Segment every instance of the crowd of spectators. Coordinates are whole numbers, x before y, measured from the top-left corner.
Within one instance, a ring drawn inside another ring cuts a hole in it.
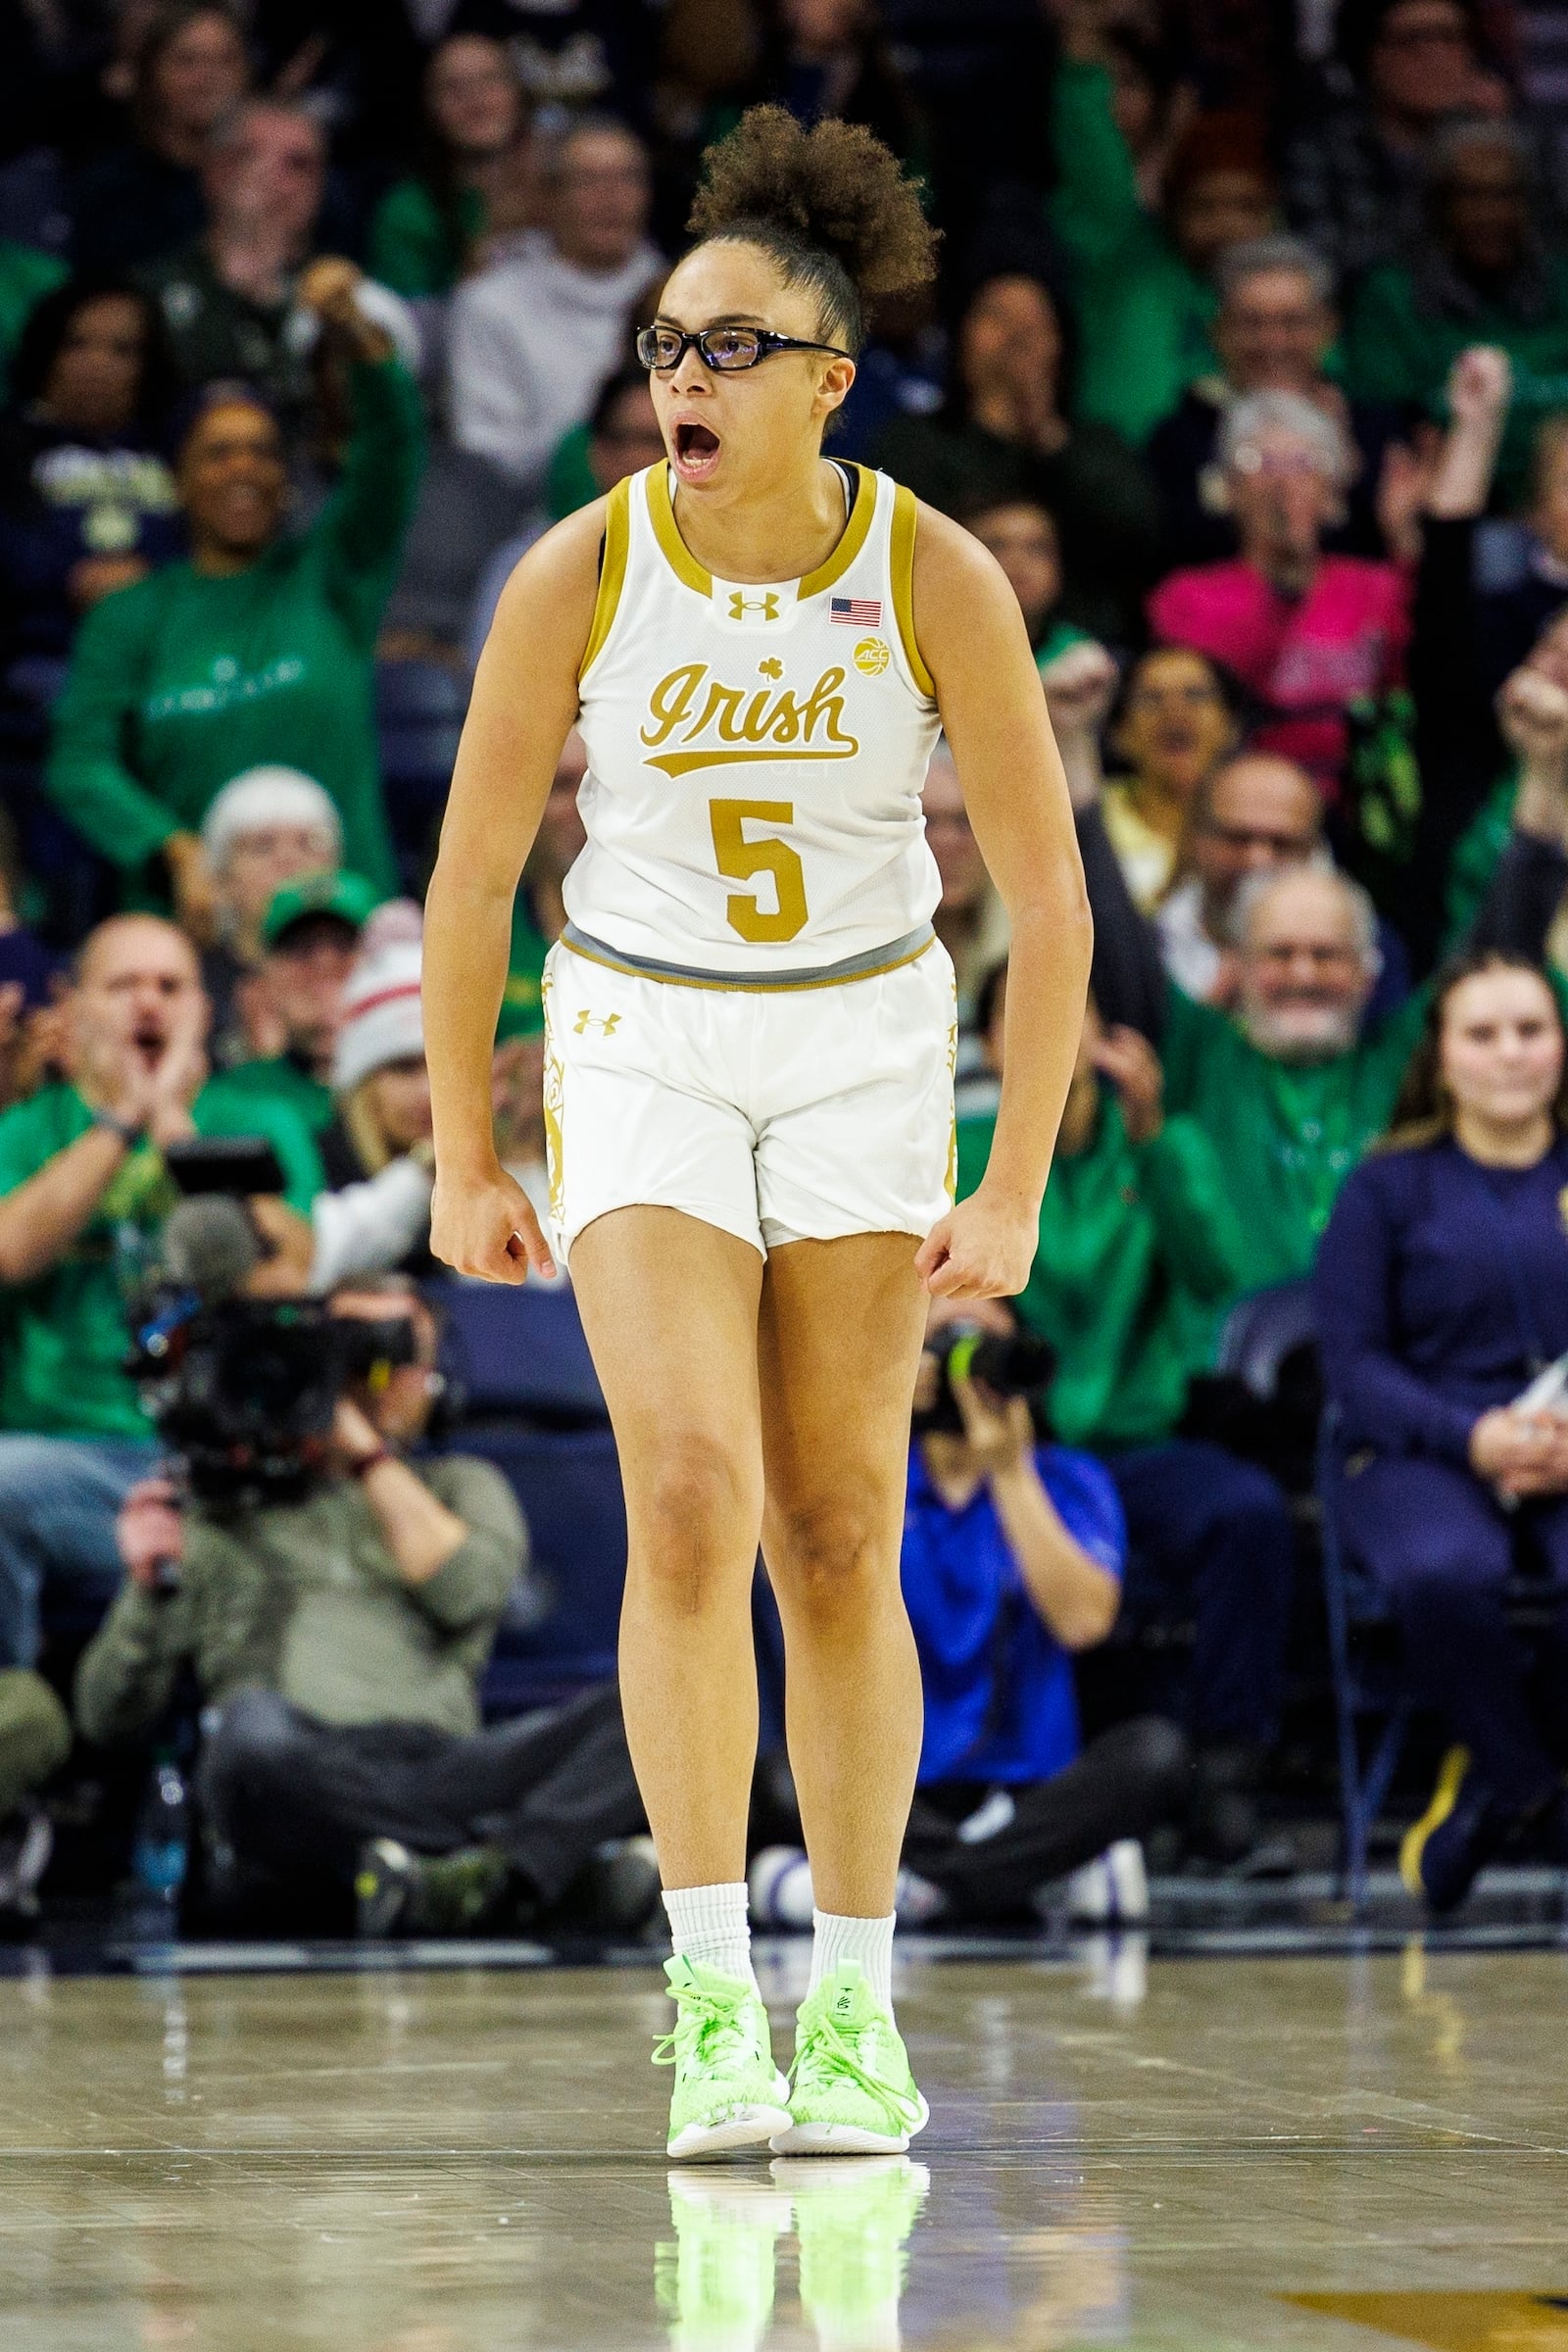
[[[703,146],[758,100],[866,122],[918,173],[944,244],[939,285],[875,315],[836,444],[969,525],[1015,589],[1066,765],[1098,927],[1093,994],[1027,1291],[977,1321],[1051,1350],[1028,1404],[951,1372],[953,1334],[935,1321],[911,1460],[906,1585],[931,1708],[904,1903],[910,1916],[1025,1914],[1044,1885],[1156,1828],[1205,1868],[1283,1869],[1290,1850],[1259,1807],[1289,1710],[1307,1571],[1301,1451],[1214,1371],[1227,1315],[1259,1288],[1314,1282],[1342,1538],[1388,1598],[1411,1693],[1452,1743],[1410,1883],[1442,1908],[1504,1846],[1568,1863],[1560,1723],[1540,1700],[1568,1631],[1568,1422],[1521,1396],[1568,1345],[1561,1024],[1568,977],[1568,128],[1534,13],[1510,0],[1372,0],[1223,12],[1183,0],[1055,0],[995,13],[968,0],[388,0],[376,20],[275,0],[62,0],[0,18],[0,1913],[24,1898],[47,1847],[31,1796],[71,1746],[51,1596],[96,1632],[74,1683],[76,1732],[108,1752],[150,1734],[191,1679],[213,1726],[198,1771],[213,1888],[300,1880],[373,1927],[540,1915],[614,1854],[610,1909],[637,1901],[636,1812],[612,1688],[523,1733],[478,1721],[491,1636],[528,1589],[526,1534],[497,1474],[429,1451],[431,1124],[419,1003],[420,899],[471,669],[508,572],[539,532],[660,455],[633,340],[680,245]],[[254,1292],[418,1325],[406,1374],[344,1397],[318,1497],[252,1546],[177,1508],[125,1357],[125,1298],[158,1250],[175,1145],[264,1138],[279,1190],[254,1200]],[[958,1186],[983,1172],[1001,1077],[1007,938],[944,748],[924,791],[960,1004]],[[519,890],[494,1075],[498,1144],[530,1194],[546,1197],[541,976],[582,834],[572,735]],[[758,1901],[779,1919],[809,1905],[788,1847]],[[1095,1652],[1092,1718],[1080,1736],[1073,1653]],[[1525,1636],[1507,1597],[1523,1573],[1543,1631]]]

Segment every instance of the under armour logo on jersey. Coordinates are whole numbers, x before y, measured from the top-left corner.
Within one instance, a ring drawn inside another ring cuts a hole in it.
[[[605,1037],[612,1037],[622,1018],[618,1012],[606,1016],[595,1015],[588,1008],[579,1011],[574,1026],[575,1035],[585,1035],[591,1027],[597,1025]]]
[[[748,599],[738,588],[729,594],[729,617],[734,621],[742,621],[748,613],[759,613],[765,622],[779,619],[779,598],[776,592],[767,591],[759,599]]]

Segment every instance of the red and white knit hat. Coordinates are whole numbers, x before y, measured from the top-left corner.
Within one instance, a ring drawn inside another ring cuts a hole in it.
[[[421,946],[417,940],[395,939],[377,947],[356,963],[347,982],[343,1004],[343,1021],[337,1042],[332,1080],[334,1093],[350,1093],[364,1078],[390,1062],[422,1054],[424,1047],[420,999]]]

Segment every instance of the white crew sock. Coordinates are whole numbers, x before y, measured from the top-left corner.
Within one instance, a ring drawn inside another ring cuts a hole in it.
[[[813,1937],[808,1991],[814,1991],[822,1981],[833,1974],[843,1960],[858,1962],[874,1999],[891,2010],[891,1985],[892,1948],[896,1915],[875,1919],[829,1914],[813,1910]]]
[[[663,1891],[663,1900],[669,1920],[673,1950],[678,1955],[735,1980],[758,1984],[752,1963],[747,1883],[743,1882]]]

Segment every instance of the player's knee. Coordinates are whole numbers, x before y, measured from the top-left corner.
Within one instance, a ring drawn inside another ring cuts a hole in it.
[[[735,1576],[738,1562],[748,1576],[755,1559],[759,1512],[753,1487],[738,1456],[724,1444],[699,1433],[674,1434],[662,1448],[659,1467],[643,1497],[633,1550],[641,1575],[669,1599],[695,1614]]]
[[[888,1568],[884,1515],[853,1495],[817,1498],[779,1511],[777,1532],[768,1545],[768,1567],[783,1603],[812,1615],[834,1617],[863,1606],[868,1590],[884,1581]]]

